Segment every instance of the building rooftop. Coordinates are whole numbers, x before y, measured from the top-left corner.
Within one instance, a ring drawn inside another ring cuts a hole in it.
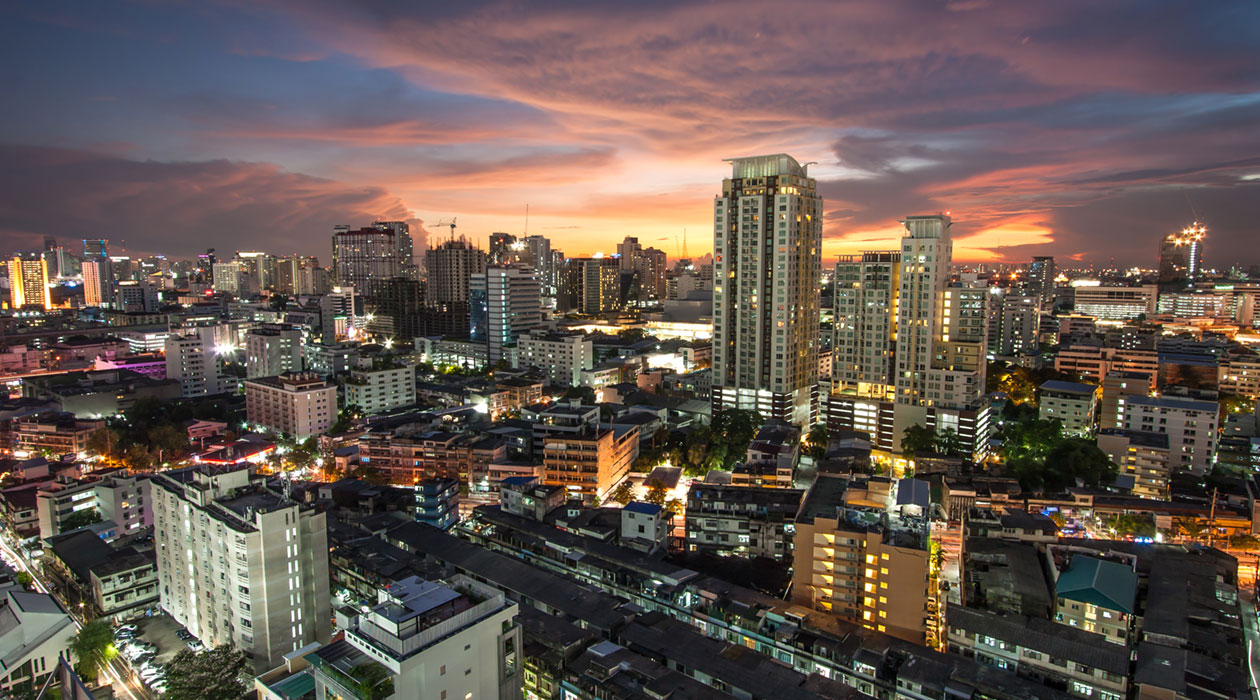
[[[1066,570],[1061,572],[1055,586],[1057,596],[1068,599],[1116,610],[1129,614],[1134,613],[1138,579],[1136,572],[1126,565],[1085,555],[1075,555]]]
[[[1219,409],[1218,404],[1212,402],[1174,396],[1152,397],[1141,395],[1132,395],[1127,398],[1129,405],[1136,405],[1179,410],[1187,410],[1216,413]]]
[[[1039,386],[1039,390],[1059,393],[1074,394],[1084,396],[1093,394],[1099,389],[1095,385],[1057,380],[1048,380]]]

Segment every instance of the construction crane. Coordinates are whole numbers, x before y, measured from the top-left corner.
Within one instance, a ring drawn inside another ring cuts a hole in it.
[[[454,217],[448,220],[444,219],[439,221],[435,226],[439,228],[444,227],[449,227],[450,231],[450,240],[453,241],[456,227],[456,218]]]

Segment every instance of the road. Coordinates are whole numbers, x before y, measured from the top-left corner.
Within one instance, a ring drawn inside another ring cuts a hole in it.
[[[105,677],[110,681],[116,696],[132,700],[149,700],[150,694],[134,680],[134,676],[119,656],[109,663],[104,671]],[[38,573],[29,566],[25,559],[9,544],[7,532],[0,535],[0,547],[17,566],[20,571],[24,571],[30,575],[36,589],[40,592],[56,596],[41,579]],[[81,629],[83,624],[73,610],[62,601],[60,601],[69,614],[77,629]]]
[[[1253,700],[1260,699],[1260,679],[1258,679],[1257,672],[1260,667],[1260,624],[1257,620],[1255,602],[1252,595],[1240,592],[1241,602],[1241,612],[1248,652],[1248,671],[1251,694]]]

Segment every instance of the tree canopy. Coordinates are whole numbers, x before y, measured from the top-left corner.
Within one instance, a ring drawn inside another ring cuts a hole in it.
[[[68,647],[76,661],[75,670],[83,680],[90,683],[95,681],[108,663],[119,653],[114,645],[113,633],[109,624],[102,618],[90,622],[83,626]]]
[[[240,677],[248,663],[245,654],[229,645],[224,645],[200,652],[193,652],[186,649],[179,652],[168,665],[166,674],[168,686],[165,695],[166,700],[239,700],[248,689]]]

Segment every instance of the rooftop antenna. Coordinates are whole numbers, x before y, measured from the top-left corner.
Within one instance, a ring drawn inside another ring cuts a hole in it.
[[[1189,196],[1188,192],[1183,190],[1183,194],[1192,213],[1195,222],[1201,221],[1194,206]]]

